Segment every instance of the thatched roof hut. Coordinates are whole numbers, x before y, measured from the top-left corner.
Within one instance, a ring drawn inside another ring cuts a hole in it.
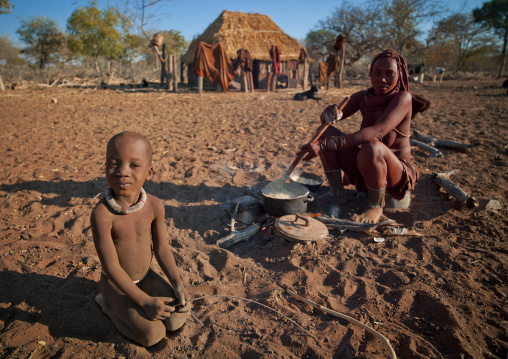
[[[269,51],[272,45],[278,45],[281,51],[281,61],[298,60],[302,45],[295,39],[286,34],[273,22],[269,16],[255,13],[232,12],[224,10],[214,22],[199,36],[192,41],[187,52],[182,57],[182,62],[189,64],[193,63],[198,44],[202,41],[209,44],[213,44],[222,42],[230,59],[236,59],[238,50],[243,48],[249,50],[253,60],[271,61]]]

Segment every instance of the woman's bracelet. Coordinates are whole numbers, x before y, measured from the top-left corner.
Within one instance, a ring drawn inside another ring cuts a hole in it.
[[[339,136],[334,136],[323,139],[325,140],[320,141],[320,151],[323,152],[327,152],[340,150],[345,148],[346,146],[346,142],[344,134]]]

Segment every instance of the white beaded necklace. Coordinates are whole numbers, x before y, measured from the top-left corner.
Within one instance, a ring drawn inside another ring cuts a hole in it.
[[[125,208],[117,204],[113,196],[113,190],[108,186],[105,193],[107,202],[111,209],[120,214],[128,214],[136,212],[140,210],[144,205],[146,203],[147,197],[145,190],[141,187],[141,197],[137,203],[127,208]]]

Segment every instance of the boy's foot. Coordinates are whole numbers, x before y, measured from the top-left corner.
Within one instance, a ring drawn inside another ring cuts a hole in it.
[[[109,316],[111,311],[110,307],[109,306],[103,296],[102,293],[99,293],[95,298],[96,303],[100,306],[103,312]]]
[[[361,223],[378,223],[381,217],[383,210],[382,208],[374,208],[370,207],[360,214],[357,214],[353,215],[353,221]]]

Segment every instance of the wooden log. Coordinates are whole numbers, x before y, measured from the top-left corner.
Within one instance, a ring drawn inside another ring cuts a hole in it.
[[[413,130],[413,136],[417,140],[421,141],[435,147],[442,147],[455,149],[464,150],[475,146],[473,144],[469,144],[448,140],[441,139],[429,136],[423,134],[417,130]]]
[[[228,248],[237,243],[243,241],[247,240],[254,235],[259,232],[261,224],[260,223],[256,223],[252,225],[241,231],[237,231],[235,230],[226,236],[216,241],[216,243],[219,247],[224,248]]]
[[[443,155],[443,153],[436,148],[416,140],[412,138],[410,138],[410,144],[418,147],[421,148],[426,151],[431,153],[431,156],[429,157],[442,157]]]
[[[479,204],[477,200],[469,194],[463,190],[456,184],[452,182],[449,178],[450,172],[446,173],[433,173],[434,181],[459,203],[464,206],[469,208],[473,208],[478,207]]]
[[[381,226],[392,225],[396,223],[395,221],[391,219],[372,224],[370,223],[360,223],[348,220],[329,217],[319,216],[315,218],[323,223],[327,228],[336,229],[342,229],[349,230],[357,232],[367,232],[371,230]]]

